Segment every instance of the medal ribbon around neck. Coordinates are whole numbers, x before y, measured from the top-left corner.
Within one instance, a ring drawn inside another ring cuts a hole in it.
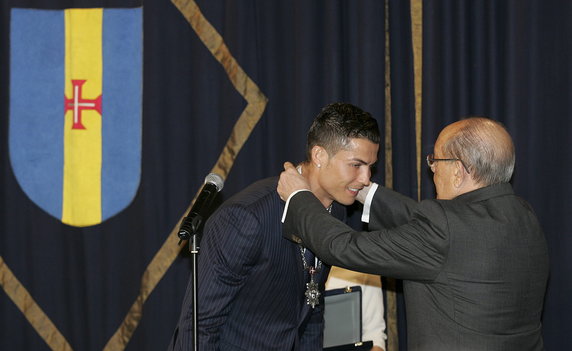
[[[319,299],[321,295],[318,284],[315,282],[314,278],[315,274],[321,270],[322,266],[322,262],[315,256],[315,261],[313,266],[309,266],[307,261],[305,255],[307,249],[301,246],[299,246],[300,251],[304,270],[307,270],[310,276],[310,281],[306,285],[305,298],[306,296],[306,304],[311,305],[312,308],[319,304]]]
[[[307,249],[299,245],[303,266],[304,270],[308,270],[310,277],[310,282],[306,283],[306,288],[305,294],[306,300],[306,304],[311,305],[312,308],[319,304],[319,299],[321,295],[318,284],[315,282],[314,278],[315,274],[321,271],[322,265],[322,261],[315,257],[314,258],[315,261],[313,266],[309,266],[307,261],[305,255]],[[332,204],[326,209],[331,215]]]

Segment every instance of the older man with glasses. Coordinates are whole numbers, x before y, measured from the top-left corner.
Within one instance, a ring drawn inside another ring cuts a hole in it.
[[[500,123],[486,118],[474,117],[455,122],[443,129],[435,143],[434,154],[427,155],[427,162],[434,174],[437,199],[418,202],[374,183],[361,190],[358,199],[364,203],[364,221],[369,222],[370,232],[357,232],[328,215],[310,191],[300,191],[309,187],[288,162],[277,186],[282,200],[287,200],[283,234],[289,238],[303,242],[325,262],[345,268],[403,279],[407,318],[408,349],[413,351],[452,350],[544,350],[541,329],[541,315],[548,274],[548,256],[544,234],[530,205],[515,195],[510,184],[515,162],[514,146],[510,135]]]

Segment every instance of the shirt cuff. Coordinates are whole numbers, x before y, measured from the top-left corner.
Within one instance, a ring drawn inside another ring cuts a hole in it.
[[[376,191],[378,187],[378,184],[374,182],[371,187],[368,193],[364,202],[362,216],[361,220],[365,223],[369,223],[370,215],[370,209],[373,196]]]
[[[292,197],[296,194],[302,191],[312,191],[308,189],[299,189],[301,190],[294,191],[288,198],[285,205],[282,217],[281,222],[284,223],[286,216],[289,203]]]

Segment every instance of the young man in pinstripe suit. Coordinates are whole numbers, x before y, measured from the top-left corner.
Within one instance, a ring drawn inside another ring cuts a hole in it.
[[[323,299],[321,295],[329,268],[302,246],[283,238],[281,220],[284,204],[276,191],[278,178],[274,177],[258,181],[226,201],[210,218],[205,226],[198,263],[198,342],[200,350],[321,350],[323,335]],[[345,103],[335,103],[324,107],[313,123],[308,134],[307,158],[297,169],[307,180],[311,189],[318,197],[325,211],[340,219],[345,219],[345,205],[352,205],[359,191],[370,183],[370,166],[376,162],[380,139],[377,123],[370,114],[353,105]],[[169,350],[187,350],[192,348],[192,293],[190,285],[183,303],[181,316],[170,346]]]

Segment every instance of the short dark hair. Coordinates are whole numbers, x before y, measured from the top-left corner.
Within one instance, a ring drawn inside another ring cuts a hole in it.
[[[347,149],[350,139],[361,138],[366,139],[376,144],[380,144],[380,135],[377,122],[368,112],[364,111],[358,107],[348,103],[337,102],[328,105],[324,107],[314,120],[309,130],[307,140],[307,160],[311,160],[311,151],[314,146],[318,145],[323,147],[331,157],[341,149]]]

